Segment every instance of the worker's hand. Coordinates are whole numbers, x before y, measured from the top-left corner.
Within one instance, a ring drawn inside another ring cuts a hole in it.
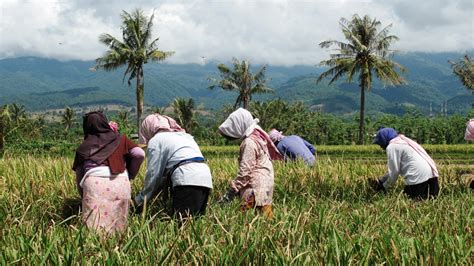
[[[143,204],[138,204],[134,201],[136,200],[131,200],[132,204],[130,206],[130,212],[136,214],[141,214],[143,211]]]
[[[378,179],[371,179],[367,182],[369,182],[369,186],[376,192],[385,191],[385,189],[383,185],[383,182]]]
[[[222,196],[221,197],[218,202],[219,204],[223,204],[231,202],[237,195],[238,197],[238,193],[237,193],[231,188]]]

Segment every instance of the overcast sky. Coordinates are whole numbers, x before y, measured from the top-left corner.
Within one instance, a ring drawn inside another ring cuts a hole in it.
[[[254,63],[268,63],[274,65],[316,64],[327,57],[329,51],[319,48],[318,43],[329,38],[343,40],[338,21],[342,17],[350,18],[355,12],[362,16],[367,14],[380,20],[383,25],[393,24],[391,32],[401,38],[393,47],[403,52],[415,51],[438,52],[452,51],[461,52],[474,49],[474,0],[468,0],[316,0],[311,1],[295,0],[213,0],[162,1],[142,0],[0,0],[0,57],[37,56],[67,60],[71,59],[90,60],[102,55],[107,48],[98,42],[98,36],[102,33],[109,33],[120,38],[120,14],[122,10],[131,11],[135,8],[140,7],[148,14],[155,13],[154,36],[160,38],[159,49],[177,52],[167,61],[171,63],[202,63],[202,56],[207,60],[228,61],[233,57],[250,60]]]

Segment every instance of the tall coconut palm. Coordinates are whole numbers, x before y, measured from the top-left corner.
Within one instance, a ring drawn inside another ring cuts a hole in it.
[[[252,98],[252,94],[267,93],[272,91],[270,88],[266,87],[266,81],[265,76],[266,66],[261,67],[255,74],[252,74],[250,70],[250,66],[249,62],[245,60],[241,61],[233,57],[233,70],[223,64],[219,64],[217,67],[221,78],[220,80],[214,79],[209,79],[216,84],[209,87],[211,90],[218,86],[224,90],[235,91],[239,93],[234,105],[234,109],[243,104],[243,108],[247,109]]]
[[[128,84],[130,87],[132,79],[136,79],[137,122],[139,128],[143,111],[144,83],[144,65],[150,61],[161,61],[172,55],[175,52],[166,52],[158,50],[158,42],[159,38],[152,39],[153,13],[149,18],[143,14],[142,10],[138,9],[130,13],[123,11],[121,15],[122,21],[122,41],[106,33],[99,36],[99,41],[107,46],[109,49],[103,56],[96,59],[96,66],[92,69],[103,69],[107,71],[113,71],[120,67],[127,66],[123,78],[123,82],[128,75]]]
[[[464,86],[471,90],[474,90],[474,63],[469,55],[466,54],[462,60],[457,61],[453,62],[454,61],[449,61],[452,67],[453,71],[453,73],[457,75],[460,79]]]
[[[173,102],[172,106],[174,111],[175,117],[177,121],[186,131],[191,132],[193,128],[197,125],[197,122],[194,116],[194,102],[192,98],[186,100],[182,98],[176,98]]]
[[[404,71],[403,67],[392,60],[393,50],[389,49],[392,42],[398,40],[397,36],[389,34],[391,24],[381,29],[381,22],[366,15],[362,18],[355,14],[350,21],[342,17],[339,23],[347,42],[332,40],[324,41],[319,44],[321,48],[336,47],[335,53],[330,54],[330,59],[321,61],[320,65],[329,67],[329,69],[321,74],[318,79],[318,83],[326,77],[331,77],[329,84],[346,75],[348,82],[352,82],[354,76],[358,77],[360,92],[359,145],[364,143],[365,130],[364,126],[365,98],[365,91],[371,89],[374,74],[380,80],[389,85],[401,85],[404,81],[397,71],[398,70]]]

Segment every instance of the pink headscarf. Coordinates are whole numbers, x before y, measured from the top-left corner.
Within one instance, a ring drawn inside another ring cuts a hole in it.
[[[268,134],[270,138],[273,142],[278,142],[285,137],[282,133],[283,132],[276,130],[278,129],[271,129]]]
[[[157,114],[152,114],[147,116],[143,121],[140,128],[139,133],[140,133],[139,142],[141,144],[147,144],[150,139],[154,137],[157,133],[162,132],[185,132],[185,130],[178,125],[176,121],[172,118],[165,115],[161,115],[156,113]]]
[[[467,124],[465,135],[464,139],[468,141],[474,141],[474,117],[472,120],[471,118]]]
[[[407,144],[415,150],[429,165],[432,171],[433,178],[434,177],[439,177],[439,173],[437,169],[436,165],[432,158],[426,152],[423,147],[414,141],[407,137],[401,134],[399,134],[399,135],[391,140],[390,143],[401,144]]]
[[[229,116],[219,127],[220,132],[225,135],[234,138],[241,139],[252,136],[263,140],[266,144],[271,160],[283,160],[283,157],[278,150],[268,135],[258,124],[259,120],[253,118],[251,114],[247,109],[240,108],[235,111],[229,115]]]

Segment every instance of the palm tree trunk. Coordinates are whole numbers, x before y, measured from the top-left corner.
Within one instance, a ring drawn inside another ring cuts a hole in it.
[[[232,109],[236,110],[239,105],[239,100],[237,99],[234,105],[234,108]]]
[[[249,101],[249,97],[248,96],[244,96],[243,99],[243,108],[247,110],[248,110]]]
[[[144,87],[142,79],[143,77],[143,71],[141,67],[137,72],[138,72],[136,79],[137,79],[136,86],[137,109],[137,124],[138,136],[140,133],[139,134],[141,119],[143,111],[143,105],[144,91]]]
[[[365,141],[364,142],[365,130],[364,126],[365,122],[365,118],[364,120],[365,114],[365,78],[362,78],[360,85],[360,115],[359,120],[360,118],[359,125],[359,137],[358,144],[363,145]]]

